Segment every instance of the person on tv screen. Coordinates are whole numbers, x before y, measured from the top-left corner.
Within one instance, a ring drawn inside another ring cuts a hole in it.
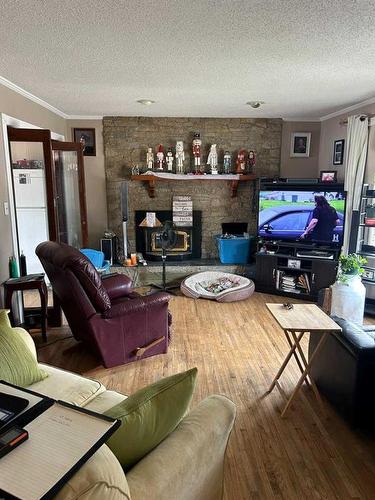
[[[312,218],[308,226],[301,236],[301,239],[311,239],[312,241],[327,242],[332,242],[335,227],[340,223],[336,210],[331,206],[323,195],[315,195],[314,199],[315,201],[315,208],[312,214]]]

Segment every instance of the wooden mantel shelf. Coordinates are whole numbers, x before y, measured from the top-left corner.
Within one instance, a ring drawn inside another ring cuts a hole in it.
[[[210,174],[202,175],[194,175],[166,174],[159,173],[155,175],[151,174],[131,175],[131,181],[142,181],[147,183],[148,193],[150,198],[155,198],[155,190],[156,182],[171,181],[177,182],[194,181],[194,182],[201,181],[215,181],[230,182],[231,190],[231,197],[233,198],[237,196],[237,191],[239,182],[244,182],[255,181],[257,177],[255,174],[242,174],[244,175],[230,174],[223,175],[219,174],[215,175]]]

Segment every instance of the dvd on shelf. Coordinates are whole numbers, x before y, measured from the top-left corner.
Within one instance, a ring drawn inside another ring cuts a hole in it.
[[[304,293],[309,294],[311,290],[310,280],[307,273],[300,273],[292,274],[282,270],[278,270],[276,276],[276,289],[291,293]]]

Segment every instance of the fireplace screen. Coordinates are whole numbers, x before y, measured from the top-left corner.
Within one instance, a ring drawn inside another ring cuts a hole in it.
[[[185,231],[176,231],[177,237],[177,242],[174,248],[169,249],[168,252],[187,252],[190,248],[190,235]],[[162,248],[160,243],[160,239],[158,237],[158,232],[152,232],[151,237],[151,252],[161,252]]]
[[[193,226],[180,226],[175,229],[177,234],[177,242],[174,248],[166,251],[169,261],[181,261],[201,258],[202,227],[201,220],[201,211],[193,211]],[[162,227],[146,227],[141,224],[148,213],[145,211],[135,211],[136,242],[136,251],[142,253],[146,261],[160,261],[162,254],[161,242],[158,236],[161,231]],[[173,216],[172,211],[156,211],[156,217],[162,224],[167,221],[171,221]]]

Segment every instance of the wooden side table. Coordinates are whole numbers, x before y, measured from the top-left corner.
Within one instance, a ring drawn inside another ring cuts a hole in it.
[[[44,341],[47,341],[47,315],[48,293],[46,284],[44,278],[44,273],[33,274],[18,278],[11,278],[3,282],[4,290],[4,297],[5,307],[11,311],[10,316],[12,323],[14,323],[14,316],[12,312],[12,299],[13,293],[17,291],[38,290],[40,296],[41,306],[41,323],[42,337]]]
[[[281,414],[282,418],[295,398],[303,383],[310,384],[317,399],[324,410],[323,404],[318,390],[314,381],[310,376],[310,372],[312,364],[316,356],[323,346],[328,336],[332,332],[341,332],[341,327],[337,324],[315,304],[294,304],[290,310],[282,304],[267,303],[266,305],[269,310],[283,330],[290,348],[286,357],[267,392],[270,393],[276,385],[280,388],[278,381],[282,374],[290,359],[294,357],[301,372],[301,376],[294,390],[288,400]],[[314,351],[311,355],[309,361],[307,361],[300,343],[305,333],[312,335],[318,333],[323,334]]]

